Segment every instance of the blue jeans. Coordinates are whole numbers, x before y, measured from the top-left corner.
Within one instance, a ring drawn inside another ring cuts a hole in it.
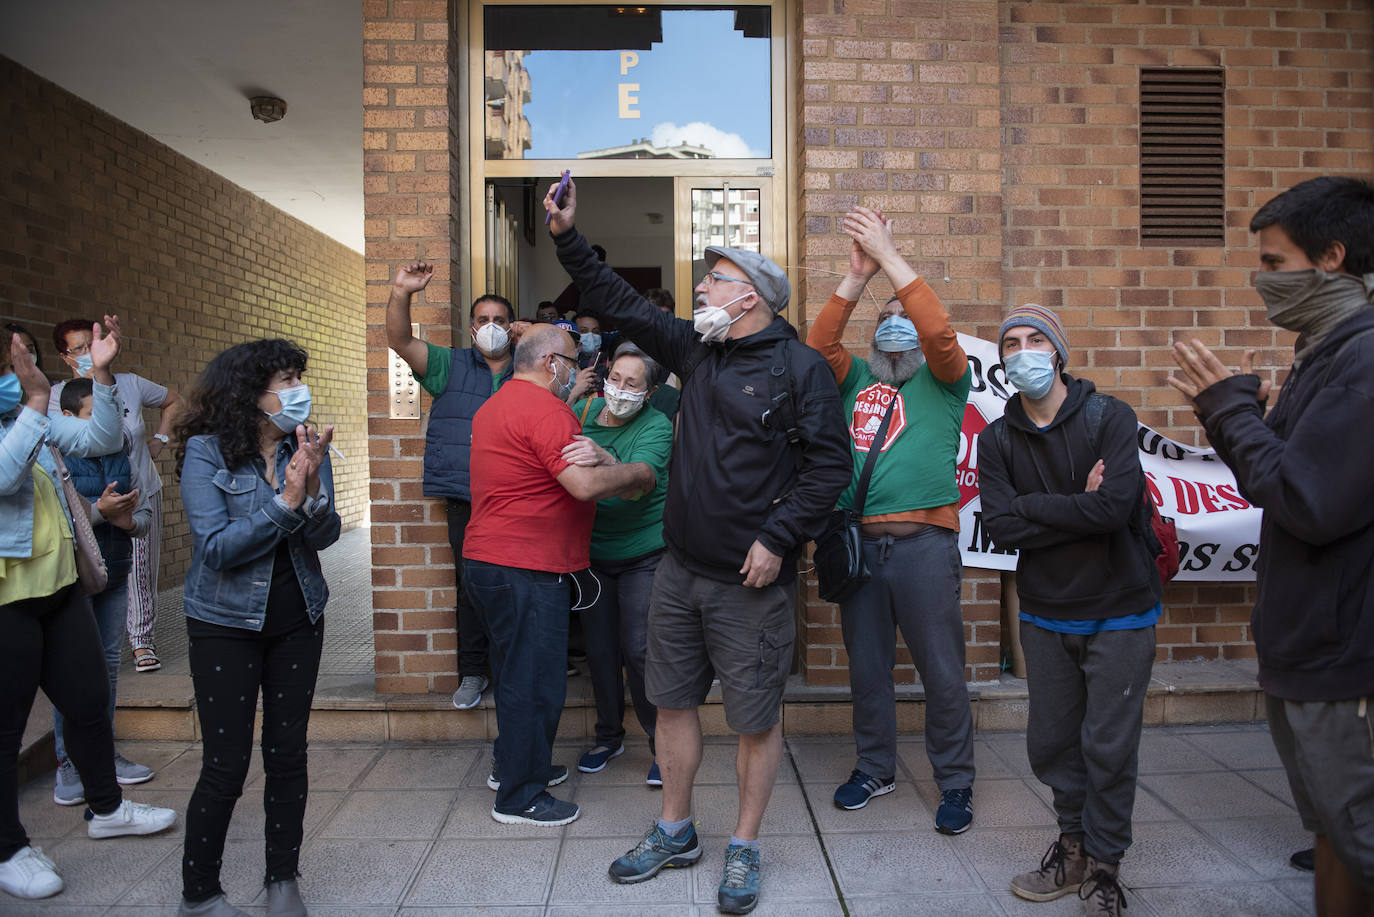
[[[625,682],[621,675],[624,668],[637,718],[649,737],[652,751],[657,709],[645,697],[644,680],[648,614],[654,574],[664,553],[659,551],[650,555],[625,561],[593,561],[593,570],[601,581],[602,590],[598,601],[581,613],[590,676],[597,712],[595,732],[597,745],[617,748],[624,740]]]
[[[545,788],[552,761],[552,748],[566,695],[566,661],[570,604],[569,575],[521,569],[464,559],[462,581],[473,603],[485,620],[490,636],[491,664],[494,676],[498,734],[494,747],[495,764],[501,782],[494,809],[505,814],[516,814],[526,809]]]
[[[112,724],[115,707],[116,692],[121,655],[121,647],[125,632],[127,613],[128,578],[126,573],[102,592],[90,597],[108,675],[109,687],[108,715]],[[55,754],[59,763],[68,761],[64,732],[64,719],[55,706],[53,712]]]

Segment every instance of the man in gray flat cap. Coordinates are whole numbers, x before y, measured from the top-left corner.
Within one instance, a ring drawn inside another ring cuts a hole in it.
[[[647,698],[659,708],[655,748],[663,779],[662,815],[637,845],[610,866],[610,877],[621,884],[648,880],[664,867],[689,866],[703,854],[692,820],[692,786],[703,752],[698,709],[718,676],[727,724],[739,735],[737,762],[740,808],[725,855],[717,906],[726,913],[748,913],[759,898],[758,830],[773,787],[781,755],[780,704],[791,661],[798,558],[806,542],[819,534],[852,474],[845,420],[834,375],[819,353],[804,345],[781,313],[788,303],[791,288],[781,267],[758,253],[712,246],[704,250],[708,271],[697,286],[693,320],[678,319],[649,303],[600,260],[574,225],[576,187],[570,184],[560,207],[551,190],[544,200],[558,257],[580,290],[583,303],[593,302],[638,346],[683,380],[676,446],[671,460],[664,523],[666,551],[655,576],[649,614],[645,680]]]

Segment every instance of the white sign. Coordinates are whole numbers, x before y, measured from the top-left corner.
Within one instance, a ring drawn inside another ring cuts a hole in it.
[[[1261,512],[1241,497],[1233,474],[1211,449],[1200,449],[1170,440],[1142,424],[1138,431],[1140,456],[1151,496],[1162,515],[1174,518],[1180,544],[1180,571],[1175,579],[1183,581],[1254,581]],[[960,543],[964,566],[1000,570],[1015,570],[1016,551],[997,546],[981,524],[981,504],[978,492],[977,434],[1003,413],[1005,402],[1015,391],[1004,375],[994,343],[959,333],[959,341],[968,356],[973,378],[961,432],[957,467],[960,496]]]

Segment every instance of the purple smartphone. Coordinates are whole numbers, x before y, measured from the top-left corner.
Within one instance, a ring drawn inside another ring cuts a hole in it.
[[[564,170],[559,184],[554,193],[554,204],[561,207],[564,196],[570,181],[570,170]],[[546,217],[545,222],[547,226],[550,223],[552,214],[546,212]]]

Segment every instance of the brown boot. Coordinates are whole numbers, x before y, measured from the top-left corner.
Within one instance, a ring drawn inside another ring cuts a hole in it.
[[[1045,854],[1038,869],[1016,876],[1011,882],[1011,891],[1020,898],[1038,902],[1054,900],[1072,892],[1078,891],[1086,873],[1088,861],[1083,850],[1081,834],[1061,834]]]
[[[1121,917],[1122,911],[1126,906],[1124,891],[1118,882],[1118,864],[1107,864],[1087,856],[1086,876],[1078,892],[1084,903],[1084,917]]]

